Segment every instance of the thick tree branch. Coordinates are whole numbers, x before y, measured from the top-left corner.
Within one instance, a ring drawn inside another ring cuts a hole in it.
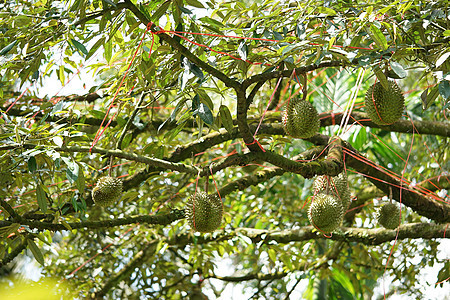
[[[261,273],[249,273],[245,275],[239,276],[220,276],[212,274],[205,278],[213,278],[228,282],[240,282],[253,280],[264,281],[269,280],[280,279],[288,275],[290,273],[286,272],[277,272],[275,273],[267,273],[269,274]]]
[[[36,229],[41,230],[60,231],[72,229],[89,229],[106,228],[127,225],[141,223],[141,224],[160,225],[167,225],[173,222],[185,218],[184,210],[174,210],[171,212],[166,214],[152,215],[147,215],[124,218],[119,218],[110,220],[90,221],[73,222],[65,224],[29,220],[21,218],[20,220],[8,221],[0,221],[0,228],[9,226],[14,223],[18,223]]]
[[[319,232],[312,226],[305,226],[298,229],[286,230],[268,230],[249,228],[238,228],[232,231],[228,231],[218,232],[213,235],[208,235],[194,236],[190,233],[176,235],[166,241],[170,245],[183,247],[191,243],[202,244],[232,239],[240,233],[250,238],[255,243],[259,243],[262,241],[265,243],[274,242],[284,244],[295,242],[322,239],[329,239],[337,241],[354,242],[361,243],[367,245],[376,245],[395,240],[399,229],[398,240],[409,239],[432,239],[441,238],[450,239],[449,231],[450,223],[444,224],[422,223],[411,223],[399,226],[397,230],[393,230],[378,228],[374,229],[345,227],[341,227],[332,233],[331,237],[325,236]]]
[[[237,228],[236,232],[243,234],[252,239],[256,243],[263,241],[266,243],[273,241],[284,244],[297,241],[301,241],[325,238],[322,234],[318,232],[311,226],[306,226],[298,229],[278,231],[262,230],[250,228]],[[382,228],[373,229],[342,227],[333,233],[330,239],[338,241],[357,242],[369,245],[378,245],[396,239],[396,230],[380,229]],[[450,224],[412,223],[399,226],[398,240],[409,239],[419,239],[450,238],[450,235],[446,234],[446,230]]]
[[[450,122],[422,121],[400,120],[390,125],[379,125],[372,122],[366,113],[358,112],[353,111],[350,120],[351,123],[355,122],[360,125],[375,128],[380,128],[389,131],[405,133],[412,133],[433,135],[437,135],[445,137],[450,137]],[[325,114],[320,114],[321,124],[322,127],[329,126],[340,123],[343,117],[342,113],[333,114],[327,113]]]

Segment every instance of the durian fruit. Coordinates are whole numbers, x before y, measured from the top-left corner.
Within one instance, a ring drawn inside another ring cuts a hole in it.
[[[333,195],[339,199],[342,203],[344,210],[344,214],[350,206],[351,200],[351,195],[348,186],[348,181],[346,173],[342,172],[336,176],[332,177],[324,175],[319,176],[314,180],[313,185],[314,194],[324,193]]]
[[[208,232],[212,232],[221,226],[223,211],[223,205],[221,199],[216,195],[208,195],[206,192],[199,191],[190,197],[190,198],[186,208],[186,216],[190,225],[193,230],[204,233]]]
[[[308,215],[309,220],[312,225],[320,230],[325,233],[331,232],[338,228],[341,224],[343,219],[344,214],[344,210],[343,206],[341,202],[338,198],[333,195],[331,195],[320,193],[315,196],[313,201],[309,208]]]
[[[380,81],[371,86],[366,93],[365,100],[365,111],[373,122],[379,125],[388,125],[393,123],[400,119],[403,113],[405,100],[401,90],[394,80],[388,80],[389,88],[385,90]]]
[[[122,194],[122,189],[123,187],[122,180],[108,176],[100,178],[97,182],[96,186],[92,189],[92,198],[95,204],[104,207],[112,205],[118,200],[119,200]]]
[[[397,228],[400,224],[400,209],[396,204],[392,203],[388,203],[380,207],[377,212],[377,219],[378,223],[387,229],[393,229]]]
[[[316,109],[309,101],[303,100],[299,98],[292,98],[289,102],[285,111],[282,119],[284,128],[287,134],[295,138],[309,138],[315,135],[319,131],[320,123],[319,117],[318,113]]]

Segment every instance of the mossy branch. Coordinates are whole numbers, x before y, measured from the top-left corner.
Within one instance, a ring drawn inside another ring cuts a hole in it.
[[[166,214],[150,215],[137,216],[124,218],[119,218],[110,220],[90,221],[72,222],[64,224],[60,223],[53,223],[41,221],[36,221],[23,219],[11,221],[0,221],[0,228],[9,226],[14,223],[19,223],[27,226],[30,228],[41,230],[60,231],[72,229],[90,229],[107,228],[120,226],[141,223],[139,224],[162,225],[167,225],[173,222],[185,218],[184,210],[172,210],[171,212]]]
[[[450,137],[450,123],[448,122],[425,121],[413,120],[400,120],[390,125],[379,125],[372,122],[366,113],[358,112],[353,111],[349,123],[356,122],[358,125],[365,126],[372,128],[379,128],[388,131],[394,132],[423,134],[432,135],[436,135],[446,137]],[[321,123],[321,127],[330,126],[334,124],[340,124],[343,117],[342,113],[333,114],[327,113],[325,114],[320,114]]]
[[[249,228],[238,228],[232,231],[218,231],[212,235],[202,235],[194,237],[191,233],[181,234],[172,237],[166,242],[170,245],[183,247],[192,243],[203,244],[222,241],[231,239],[241,234],[250,238],[255,244],[260,242],[267,243],[274,242],[284,244],[295,242],[323,239],[329,239],[337,241],[354,242],[361,243],[367,245],[377,245],[392,241],[396,239],[400,240],[407,239],[450,239],[448,232],[450,227],[450,223],[444,224],[422,223],[412,223],[399,226],[396,230],[392,230],[379,228],[372,229],[347,227],[341,227],[332,233],[331,237],[325,236],[319,232],[312,226],[305,226],[297,229],[283,230],[269,230]]]

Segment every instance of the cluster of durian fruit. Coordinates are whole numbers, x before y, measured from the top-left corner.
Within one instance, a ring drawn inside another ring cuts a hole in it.
[[[373,122],[379,125],[389,125],[399,120],[403,114],[405,100],[401,90],[395,81],[388,80],[386,89],[380,81],[372,85],[367,91],[365,97],[365,111]],[[285,110],[282,118],[282,122],[285,132],[290,136],[296,138],[309,138],[318,133],[320,125],[320,121],[318,113],[315,107],[308,100],[295,97],[290,99]]]
[[[314,199],[308,210],[308,219],[312,225],[324,233],[329,233],[340,227],[344,216],[351,203],[351,197],[348,186],[348,179],[344,172],[334,177],[326,175],[318,176],[313,183]],[[219,228],[222,222],[223,214],[223,205],[222,201],[218,195],[212,195],[202,191],[197,191],[190,197],[185,209],[187,220],[192,230],[204,233],[212,232]],[[123,183],[120,179],[109,176],[106,176],[99,179],[92,191],[92,198],[95,204],[103,207],[110,206],[117,202],[120,198],[122,194]],[[400,224],[400,209],[395,203],[389,203],[380,207],[377,212],[377,220],[379,224],[388,229],[396,229]]]
[[[343,172],[337,176],[332,177],[324,175],[318,176],[314,182],[314,200],[309,208],[308,215],[310,223],[324,233],[330,233],[340,226],[351,201],[347,177]],[[366,112],[374,123],[381,125],[386,125],[394,123],[401,117],[404,107],[404,98],[400,89],[394,81],[388,81],[388,89],[384,88],[380,81],[368,88],[365,99]],[[185,210],[188,221],[192,230],[205,233],[213,231],[220,227],[223,215],[223,202],[217,195],[210,195],[200,191],[191,195]],[[288,103],[282,119],[283,126],[287,134],[295,138],[309,138],[318,133],[320,126],[320,119],[316,109],[308,100],[294,97]],[[95,204],[103,207],[112,205],[120,199],[122,192],[122,183],[121,179],[106,176],[99,179],[92,191],[92,198]],[[394,229],[400,225],[400,210],[395,204],[391,203],[383,206],[378,210],[377,217],[379,224],[388,229]]]
[[[341,226],[344,216],[351,203],[351,195],[349,191],[347,177],[344,172],[334,177],[325,175],[317,176],[313,184],[313,188],[314,196],[313,201],[308,210],[308,218],[311,224],[323,233],[330,233]],[[381,206],[377,211],[376,216],[377,220],[380,225],[387,229],[396,229],[400,224],[400,209],[395,203],[389,203]]]
[[[313,185],[314,197],[308,211],[308,217],[311,224],[322,232],[325,233],[329,233],[341,226],[345,214],[351,202],[351,198],[348,186],[348,182],[346,174],[343,172],[336,176],[332,176],[322,175],[315,178]]]
[[[195,231],[205,233],[214,231],[220,227],[222,221],[223,211],[223,206],[222,201],[218,195],[210,195],[202,191],[198,191],[191,196],[185,209],[186,215],[191,228]],[[119,200],[122,194],[123,185],[122,180],[110,176],[106,176],[99,179],[93,189],[91,195],[95,204],[102,207],[112,206]]]

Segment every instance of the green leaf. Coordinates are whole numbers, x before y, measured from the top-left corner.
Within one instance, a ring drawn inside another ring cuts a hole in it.
[[[199,20],[205,23],[209,24],[218,29],[225,27],[222,23],[218,21],[208,17],[203,17],[199,19]]]
[[[446,100],[450,98],[450,85],[449,81],[445,80],[444,80],[439,83],[439,85],[438,90],[442,97]]]
[[[66,163],[67,167],[66,172],[66,176],[70,183],[72,184],[77,181],[79,170],[80,169],[78,165],[78,164],[72,161],[68,158],[66,157],[62,157],[63,161]]]
[[[14,41],[6,46],[0,50],[0,55],[5,55],[10,51],[12,50],[14,46],[18,43],[18,40],[14,40]]]
[[[61,225],[63,225],[67,230],[72,231],[72,227],[64,220],[62,220],[60,221]]]
[[[168,0],[164,2],[153,15],[152,14],[151,20],[155,22],[159,21],[159,20],[165,13],[169,7],[172,1],[170,0]]]
[[[105,43],[104,44],[104,58],[109,64],[112,56],[112,41],[110,40]]]
[[[121,149],[125,149],[130,143],[132,138],[132,134],[131,133],[127,133],[129,134],[126,134],[122,141],[121,145]]]
[[[139,196],[139,192],[134,191],[130,191],[122,195],[121,200],[122,202],[129,201],[133,200]]]
[[[29,239],[27,239],[28,248],[30,249],[35,259],[43,266],[44,266],[44,258],[41,251],[40,250],[33,240]]]
[[[84,45],[74,39],[71,39],[72,44],[80,51],[84,54],[86,55],[90,54],[89,53]]]
[[[332,16],[336,15],[336,11],[330,8],[322,6],[318,7],[317,6],[317,11],[320,13],[325,14],[331,16]]]
[[[231,113],[228,107],[224,105],[221,105],[219,109],[220,118],[222,123],[227,131],[230,133],[232,133],[233,129],[233,121]]]
[[[374,67],[373,70],[377,78],[380,82],[385,90],[389,89],[389,84],[387,79],[385,75],[381,70],[379,67]]]
[[[28,160],[27,164],[28,166],[28,170],[32,173],[36,172],[37,168],[37,162],[35,157],[33,156],[31,156]]]
[[[440,56],[436,61],[435,66],[438,67],[444,63],[448,58],[450,55],[450,51],[448,52],[447,52]]]
[[[393,61],[390,64],[391,67],[393,72],[397,75],[398,75],[399,80],[401,78],[405,78],[407,74],[403,67],[398,63]]]
[[[63,139],[59,136],[54,136],[52,139],[52,140],[58,147],[62,147],[63,143]]]
[[[199,8],[204,8],[203,4],[197,0],[186,0],[186,3],[191,6],[193,6]]]
[[[194,115],[199,115],[202,120],[207,124],[210,125],[212,125],[214,120],[213,115],[211,111],[208,106],[203,103],[200,103],[198,107],[194,112]]]
[[[383,50],[386,50],[388,47],[386,38],[383,34],[379,28],[372,24],[371,25],[368,32],[371,37],[377,45],[377,46]]]
[[[98,49],[99,47],[105,43],[105,37],[102,37],[93,45],[89,51],[89,52],[86,57],[86,60],[90,58]]]
[[[241,59],[245,61],[247,60],[248,48],[245,42],[246,41],[241,41],[238,47],[237,51]]]
[[[45,192],[41,184],[37,184],[36,190],[37,200],[38,205],[43,213],[47,213],[47,197]]]
[[[83,171],[81,167],[82,166],[78,166],[79,168],[78,172],[78,176],[75,182],[78,190],[79,190],[80,193],[83,193],[85,188],[85,179]]]
[[[276,251],[274,249],[270,249],[267,251],[268,253],[269,258],[273,261],[272,262],[276,263],[277,261],[276,255]]]
[[[444,284],[447,281],[450,276],[450,260],[446,260],[446,261],[443,268],[439,271],[437,280],[436,284],[439,284],[442,288]]]
[[[428,108],[434,101],[438,96],[439,95],[439,91],[437,87],[438,86],[434,86],[429,92],[429,90],[428,88],[424,90],[421,95],[422,105],[424,110],[428,109]]]
[[[59,68],[58,76],[60,81],[63,86],[65,85],[65,80],[64,67],[62,64]]]

